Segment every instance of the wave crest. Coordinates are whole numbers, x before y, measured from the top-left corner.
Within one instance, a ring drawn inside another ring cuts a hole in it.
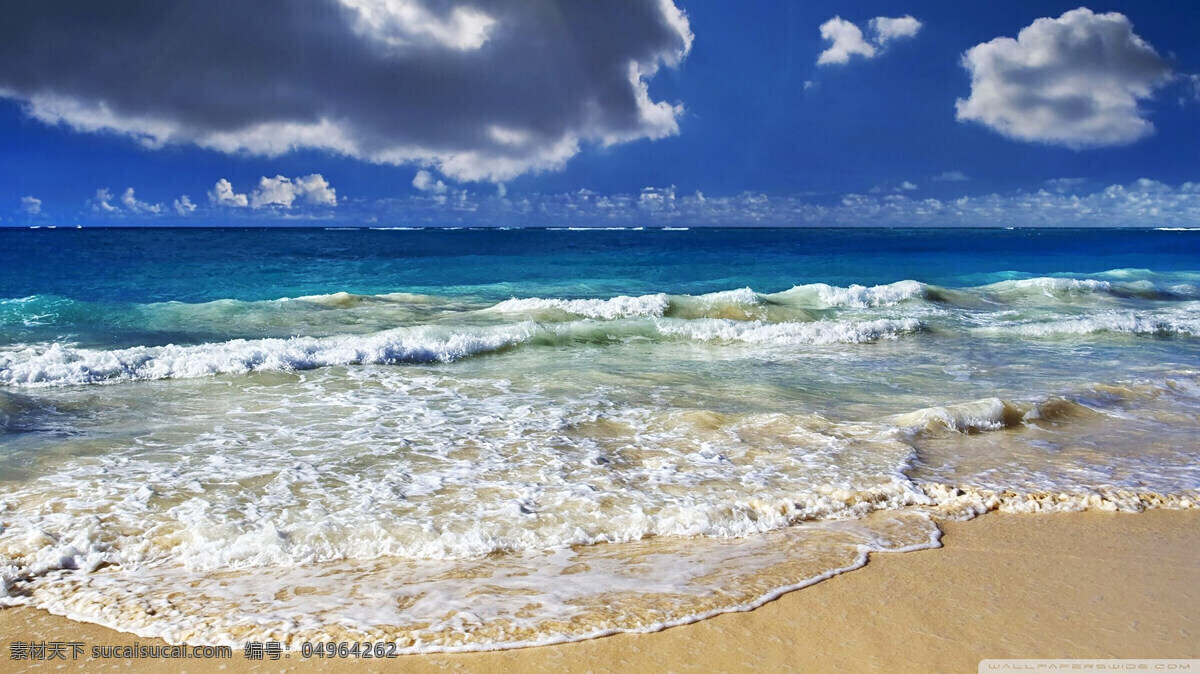
[[[609,299],[601,299],[513,298],[499,303],[490,307],[490,311],[504,313],[537,314],[548,312],[556,312],[575,316],[608,320],[633,317],[662,316],[666,311],[670,303],[667,294],[659,294],[639,296],[620,296]]]
[[[773,300],[819,309],[842,308],[874,308],[895,305],[909,300],[920,299],[925,295],[926,285],[915,280],[904,280],[893,283],[873,286],[854,285],[842,287],[819,283],[796,286],[791,289],[770,296]]]
[[[682,336],[703,341],[721,341],[779,345],[822,345],[839,343],[854,344],[894,338],[922,330],[921,321],[914,319],[881,319],[865,321],[837,320],[825,320],[809,322],[764,323],[756,321],[748,323],[722,319],[703,319],[694,321],[659,325],[664,334]]]
[[[1125,312],[1107,311],[1087,316],[1037,321],[1017,322],[985,327],[978,330],[984,334],[1017,335],[1028,337],[1049,337],[1084,336],[1106,333],[1132,335],[1173,336],[1200,336],[1200,315],[1189,307],[1181,311],[1151,312]]]
[[[64,384],[73,385],[103,382],[198,377],[219,374],[238,374],[263,370],[303,370],[337,365],[448,362],[479,353],[492,352],[529,340],[538,329],[532,322],[478,329],[448,329],[431,326],[401,328],[365,336],[345,335],[323,338],[299,337],[288,339],[237,340],[188,346],[138,347],[108,351],[67,347],[57,343],[43,349],[31,348],[0,353],[0,383],[11,385]]]

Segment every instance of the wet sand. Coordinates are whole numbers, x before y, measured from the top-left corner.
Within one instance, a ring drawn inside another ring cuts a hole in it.
[[[532,672],[671,671],[974,671],[983,658],[1200,658],[1200,510],[1174,511],[1157,510],[1138,514],[1086,513],[1035,515],[990,514],[968,522],[943,522],[943,549],[874,555],[866,567],[788,594],[751,612],[729,614],[651,634],[628,634],[562,645],[484,653],[407,656],[387,661],[301,660],[298,653],[278,662],[243,660],[240,647],[230,661],[77,661],[86,667],[158,672],[273,671],[345,668],[397,671]],[[68,662],[29,663],[9,660],[11,641],[81,641],[90,646],[157,642],[24,608],[0,609],[0,670],[57,669]]]

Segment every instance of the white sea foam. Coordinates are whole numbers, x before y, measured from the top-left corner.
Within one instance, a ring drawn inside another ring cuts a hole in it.
[[[554,310],[577,316],[602,319],[645,316],[662,316],[669,305],[668,295],[660,294],[637,296],[620,296],[608,299],[545,299],[541,298],[509,299],[492,306],[490,310],[495,312],[528,314]]]
[[[770,296],[776,299],[821,308],[869,308],[895,305],[905,301],[922,298],[925,290],[924,284],[910,280],[906,280],[888,284],[872,286],[853,285],[846,287],[841,287],[820,283],[796,286],[789,290]]]
[[[1166,277],[1143,270],[1113,270],[1099,275],[1109,279],[1062,277],[1041,277],[1019,280],[1008,280],[958,291],[980,295],[993,302],[1016,303],[1049,299],[1059,302],[1077,303],[1091,299],[1138,298],[1157,300],[1174,300],[1194,298],[1198,295],[1198,287],[1177,277]],[[1181,274],[1183,279],[1192,280],[1188,274]]]
[[[294,302],[304,302],[321,305],[333,308],[347,308],[369,303],[422,304],[432,304],[440,299],[429,295],[400,292],[370,295],[355,294],[342,291],[334,293],[315,295],[301,296],[293,298],[283,298],[273,301],[277,303]]]
[[[1043,320],[1008,322],[981,328],[977,331],[984,334],[1015,335],[1037,338],[1092,335],[1106,333],[1134,335],[1183,336],[1200,336],[1200,314],[1194,304],[1182,309],[1156,312],[1135,312],[1103,311],[1084,316]]]
[[[923,325],[916,319],[881,319],[864,321],[842,320],[826,320],[807,322],[766,323],[759,321],[744,322],[725,319],[698,319],[700,320],[674,322],[663,320],[659,325],[659,329],[663,334],[681,336],[704,341],[721,341],[776,345],[808,345],[851,344],[890,339],[920,331]]]
[[[133,441],[120,441],[104,452],[59,450],[65,456],[37,480],[13,486],[4,496],[5,528],[0,531],[0,571],[9,603],[26,603],[143,634],[196,643],[232,643],[252,639],[308,641],[329,637],[401,639],[413,651],[510,647],[683,622],[760,603],[774,594],[860,565],[866,551],[936,546],[926,512],[962,518],[990,510],[1028,511],[1197,507],[1194,491],[1156,492],[1153,472],[1139,471],[1139,454],[1111,458],[1150,483],[1105,485],[1031,471],[1032,489],[910,478],[920,450],[897,426],[967,434],[1061,417],[1061,398],[1025,403],[994,398],[937,407],[876,421],[840,422],[809,414],[732,413],[659,404],[640,406],[618,388],[565,379],[557,398],[545,393],[544,384],[367,367],[342,372],[318,372],[280,384],[191,383],[193,392],[219,386],[221,395],[184,395],[190,406],[158,411]],[[1135,399],[1167,404],[1194,395],[1193,380],[1184,375],[1153,384],[1129,384],[1112,404],[1118,408]],[[660,320],[663,325],[734,325],[751,332],[763,328],[748,322]],[[112,393],[133,396],[132,386]]]
[[[737,289],[708,293],[694,297],[696,300],[711,304],[730,304],[753,305],[761,303],[762,299],[761,295],[750,288],[746,287]]]
[[[265,370],[303,370],[336,365],[418,362],[447,362],[475,354],[494,351],[530,340],[537,330],[532,322],[479,328],[447,328],[436,326],[401,328],[369,335],[348,335],[320,338],[237,340],[188,346],[137,347],[117,350],[99,350],[75,348],[59,344],[0,352],[0,383],[10,385],[63,384],[74,385],[100,382],[199,377],[217,374],[234,374]]]
[[[898,337],[922,329],[917,319],[835,320],[773,323],[724,319],[695,319],[654,318],[655,323],[630,319],[612,328],[599,328],[585,321],[568,322],[548,327],[529,321],[478,326],[425,325],[399,328],[371,334],[281,339],[241,339],[187,346],[173,345],[107,350],[79,348],[56,343],[45,346],[17,346],[0,352],[0,386],[79,385],[108,382],[184,378],[263,371],[291,371],[345,365],[447,362],[533,342],[558,343],[565,340],[603,343],[630,338],[663,337],[785,346],[796,345],[854,344]],[[630,298],[631,302],[581,300],[571,309],[604,318],[660,314],[668,300],[664,298]],[[524,305],[542,310],[560,305],[537,302]]]
[[[993,511],[1012,513],[1056,513],[1093,511],[1122,512],[1141,512],[1152,509],[1169,509],[1176,510],[1200,508],[1200,490],[1176,494],[1162,494],[1150,491],[1111,488],[1076,490],[1045,490],[1023,491],[986,489],[968,486],[926,483],[920,487],[937,505],[931,510],[947,517],[965,519]]]
[[[341,564],[227,571],[219,584],[208,582],[203,574],[163,568],[69,576],[57,584],[43,584],[13,602],[47,607],[55,613],[177,643],[239,645],[247,639],[281,641],[297,651],[303,642],[395,642],[403,653],[480,651],[568,642],[625,632],[650,632],[732,611],[750,610],[782,594],[863,566],[869,553],[910,551],[939,547],[940,532],[929,517],[916,513],[898,513],[863,521],[813,522],[765,536],[741,539],[655,540],[621,546],[595,546],[493,557],[487,564],[421,563]]]
[[[1028,279],[1004,281],[984,286],[980,290],[988,293],[1020,295],[1038,294],[1050,297],[1066,294],[1097,293],[1110,291],[1113,287],[1110,282],[1101,280],[1054,277],[1037,277]]]
[[[1046,278],[953,290],[909,281],[873,287],[812,284],[769,295],[746,288],[696,295],[653,294],[596,299],[516,298],[492,305],[477,297],[329,294],[261,302],[163,303],[120,308],[154,335],[185,325],[211,343],[102,350],[61,344],[9,345],[0,355],[0,384],[32,387],[0,391],[0,421],[14,451],[0,453],[4,526],[0,531],[0,573],[7,599],[145,634],[198,643],[357,637],[404,639],[411,650],[456,650],[532,644],[677,623],[761,603],[764,597],[859,565],[866,551],[933,546],[929,514],[962,518],[983,512],[1196,507],[1200,462],[1194,442],[1200,386],[1191,371],[1186,340],[1042,340],[1103,332],[1200,336],[1200,303],[1188,301],[1193,277],[1124,269],[1102,280]],[[25,318],[53,311],[92,318],[92,307],[70,299],[0,302],[8,325],[24,340]],[[385,330],[358,335],[223,340],[257,325],[329,332]],[[1042,392],[1046,382],[1112,381],[1131,372],[1158,373],[1157,378]],[[91,389],[63,385],[159,378],[182,381]],[[298,375],[207,378],[208,374],[304,370]],[[851,346],[924,333],[889,345]]]
[[[496,381],[483,386],[437,376],[413,377],[381,368],[349,376],[331,374],[272,389],[227,390],[219,427],[200,422],[212,412],[194,409],[195,419],[160,425],[136,444],[62,464],[50,475],[6,494],[8,509],[0,544],[10,584],[59,569],[172,564],[195,570],[286,567],[348,560],[477,558],[499,552],[537,551],[587,544],[637,541],[650,536],[741,536],[779,529],[797,521],[851,517],[928,501],[901,475],[912,449],[886,437],[870,443],[818,418],[780,415],[729,416],[698,410],[621,409],[600,417],[594,411],[612,403],[598,393],[574,396],[571,402],[530,407],[535,398]]]
[[[734,310],[743,314],[754,311],[762,306],[762,296],[748,287],[699,295],[668,295],[664,293],[636,296],[620,296],[604,299],[512,298],[492,306],[486,311],[516,314],[541,314],[552,311],[561,312],[573,316],[607,320],[623,318],[674,316],[686,318],[720,317]]]

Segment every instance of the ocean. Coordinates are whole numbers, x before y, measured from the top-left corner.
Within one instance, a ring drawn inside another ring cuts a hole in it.
[[[1027,512],[1198,507],[1200,473],[1200,230],[669,229],[615,230],[332,228],[260,229],[0,229],[0,600],[178,643],[390,641],[403,652],[485,650],[650,630],[756,606],[779,594],[864,565],[867,554],[938,547],[938,519],[965,519],[990,511]]]

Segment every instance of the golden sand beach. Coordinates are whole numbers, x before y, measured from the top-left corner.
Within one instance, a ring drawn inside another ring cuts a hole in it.
[[[1082,513],[1035,515],[990,514],[967,522],[942,522],[944,548],[917,552],[874,554],[866,567],[785,595],[755,610],[728,614],[651,634],[626,634],[568,644],[494,652],[400,657],[391,661],[303,660],[295,653],[278,661],[247,661],[239,648],[231,661],[76,661],[75,667],[168,672],[255,671],[263,672],[353,668],[365,671],[562,672],[640,671],[653,672],[718,671],[974,671],[983,658],[1200,658],[1200,619],[1195,611],[1200,594],[1200,512],[1155,510],[1138,514]],[[81,641],[90,646],[154,642],[22,607],[0,611],[4,648],[2,670],[50,670],[73,665],[63,661],[36,663],[9,660],[12,641]]]

